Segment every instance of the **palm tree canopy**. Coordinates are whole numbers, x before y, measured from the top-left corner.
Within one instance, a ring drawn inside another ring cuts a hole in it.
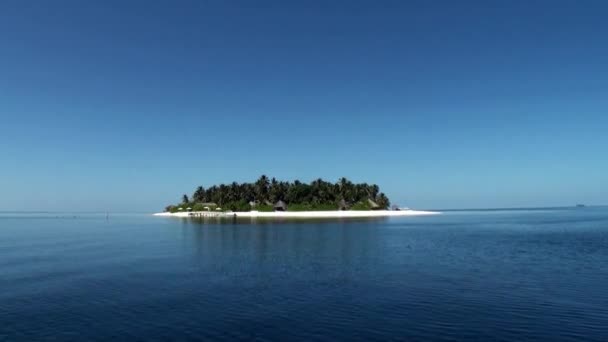
[[[292,182],[282,181],[262,175],[254,183],[243,183],[233,182],[229,184],[212,185],[206,189],[201,185],[196,188],[191,198],[184,194],[180,203],[169,207],[194,207],[194,204],[206,204],[213,203],[231,210],[242,209],[250,210],[254,205],[273,207],[277,204],[282,204],[286,206],[294,204],[314,208],[329,208],[342,209],[358,203],[376,209],[385,209],[390,207],[390,200],[380,189],[378,185],[365,183],[354,183],[342,176],[337,182],[332,183],[319,178],[314,180],[310,183],[304,183],[298,180]]]

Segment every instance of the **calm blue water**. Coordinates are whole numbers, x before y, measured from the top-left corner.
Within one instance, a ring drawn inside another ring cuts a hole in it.
[[[105,215],[0,213],[0,340],[182,340],[194,339],[221,340],[478,340],[529,341],[608,340],[608,211],[605,207],[573,210],[550,210],[447,213],[443,216],[350,222],[226,223],[222,224],[135,215],[113,215],[106,221]]]

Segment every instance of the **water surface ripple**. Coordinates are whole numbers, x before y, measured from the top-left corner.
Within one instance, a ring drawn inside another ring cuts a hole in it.
[[[81,215],[42,213],[32,214],[0,213],[0,340],[14,341],[55,340],[241,340],[383,340],[604,341],[608,339],[608,211],[605,207],[573,210],[532,210],[480,212],[449,212],[440,216],[351,221],[286,222],[258,221],[218,222],[131,215]]]

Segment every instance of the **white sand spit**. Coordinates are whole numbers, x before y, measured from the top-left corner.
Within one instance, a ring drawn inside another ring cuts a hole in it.
[[[244,212],[235,212],[223,213],[223,216],[252,217],[279,218],[342,218],[381,217],[414,216],[441,214],[438,212],[429,211],[407,210],[392,211],[387,210],[376,210],[372,211],[311,211],[289,212],[260,212],[256,211]],[[164,212],[153,214],[156,216],[183,217],[204,215],[209,212],[182,212],[172,213]]]

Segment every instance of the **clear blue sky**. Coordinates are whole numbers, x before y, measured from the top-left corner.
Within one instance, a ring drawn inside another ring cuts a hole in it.
[[[219,182],[252,181],[263,173],[283,179],[308,181],[318,177],[336,181],[340,176],[379,184],[393,202],[418,208],[447,208],[564,205],[579,203],[608,203],[608,4],[604,1],[78,1],[31,1],[9,0],[0,4],[0,210],[156,210],[201,186]]]

